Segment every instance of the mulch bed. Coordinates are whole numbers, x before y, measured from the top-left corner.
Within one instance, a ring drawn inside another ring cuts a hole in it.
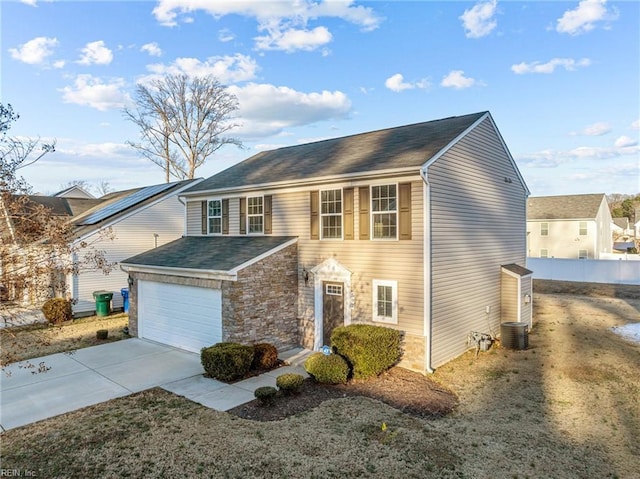
[[[399,367],[395,367],[374,379],[352,381],[343,385],[327,385],[315,383],[312,379],[306,379],[299,393],[291,396],[279,395],[272,405],[264,405],[257,399],[228,411],[228,412],[242,418],[259,421],[278,421],[316,407],[326,400],[356,396],[363,396],[379,400],[403,412],[420,418],[431,419],[444,416],[456,407],[458,400],[455,394],[423,375]]]

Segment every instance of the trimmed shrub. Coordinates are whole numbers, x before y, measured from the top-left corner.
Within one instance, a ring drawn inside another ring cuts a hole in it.
[[[353,378],[362,379],[377,376],[397,363],[402,355],[401,346],[402,332],[386,327],[364,324],[351,325],[338,327],[333,330],[331,337],[331,344],[335,351],[346,359],[352,368]]]
[[[254,395],[262,404],[267,405],[272,405],[277,395],[277,389],[271,386],[258,387],[254,392]]]
[[[336,354],[327,355],[319,352],[313,354],[305,361],[304,366],[305,370],[319,383],[332,384],[346,383],[349,373],[349,366],[343,357]]]
[[[255,370],[268,369],[273,369],[277,365],[278,359],[278,352],[276,347],[269,343],[259,343],[254,345],[254,356],[251,368]]]
[[[49,323],[56,324],[67,321],[72,320],[73,318],[71,301],[63,298],[54,298],[46,301],[41,309],[45,318]]]
[[[276,379],[276,386],[286,395],[290,395],[299,392],[302,386],[304,381],[304,377],[302,375],[293,373],[284,373],[286,374],[279,375]]]
[[[206,372],[210,377],[224,381],[231,381],[245,376],[249,371],[253,360],[254,350],[252,346],[243,345],[238,343],[219,343],[201,350],[201,362]]]

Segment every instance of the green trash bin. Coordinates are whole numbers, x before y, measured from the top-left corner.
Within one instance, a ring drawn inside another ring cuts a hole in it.
[[[111,312],[111,301],[113,296],[113,292],[107,291],[94,291],[93,295],[96,302],[96,312],[97,316],[108,316]]]

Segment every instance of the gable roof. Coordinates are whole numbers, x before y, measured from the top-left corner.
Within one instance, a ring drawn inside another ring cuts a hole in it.
[[[144,266],[164,269],[195,270],[203,270],[230,273],[255,259],[296,239],[296,237],[250,236],[187,236],[122,261],[121,266]]]
[[[599,209],[605,195],[601,193],[599,194],[565,195],[559,196],[529,197],[527,207],[527,220],[556,219],[596,219]]]
[[[186,195],[208,191],[253,185],[262,185],[285,181],[346,175],[363,174],[375,171],[394,170],[420,167],[449,144],[461,134],[489,112],[477,113],[375,131],[261,152],[207,179],[185,191]]]
[[[52,195],[53,196],[58,197],[77,198],[94,199],[95,197],[90,193],[81,187],[77,185],[73,185]]]

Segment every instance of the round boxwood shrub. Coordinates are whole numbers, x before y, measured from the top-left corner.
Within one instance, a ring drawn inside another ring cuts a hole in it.
[[[380,326],[365,324],[350,325],[338,327],[333,330],[331,337],[331,344],[335,351],[346,359],[352,368],[353,378],[362,379],[377,376],[399,362],[402,354],[401,345],[402,333],[397,330]]]
[[[54,325],[62,322],[68,321],[73,319],[71,301],[63,298],[54,298],[46,301],[41,309],[46,320]]]
[[[277,365],[278,359],[278,352],[276,347],[269,343],[259,343],[254,345],[254,356],[251,368],[255,370],[273,369]]]
[[[345,360],[340,355],[334,354],[327,355],[318,352],[313,354],[305,361],[304,366],[305,370],[319,383],[332,384],[346,383],[349,373],[349,366]]]
[[[210,377],[224,381],[231,381],[243,377],[249,372],[253,360],[254,352],[253,346],[241,345],[243,344],[226,342],[224,343],[219,343],[201,350],[201,362],[206,372]]]
[[[279,375],[276,379],[276,386],[286,395],[293,394],[299,392],[302,386],[304,381],[304,377],[302,375],[293,373],[286,373]]]
[[[254,392],[254,395],[262,404],[267,405],[273,404],[274,401],[277,395],[277,389],[271,386],[258,387]]]

